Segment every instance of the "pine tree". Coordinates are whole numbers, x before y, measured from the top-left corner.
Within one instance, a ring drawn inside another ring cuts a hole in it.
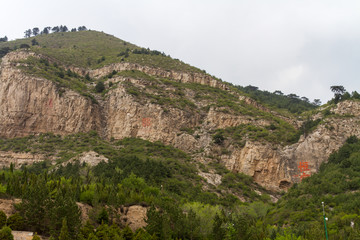
[[[214,219],[213,230],[213,236],[215,240],[221,240],[225,238],[225,232],[223,227],[222,226],[222,225],[224,221],[218,214],[216,214]]]
[[[59,240],[71,240],[69,233],[68,228],[66,217],[64,219],[63,217],[62,223],[61,232],[60,230]]]
[[[109,226],[106,224],[102,223],[96,230],[96,236],[98,239],[105,240],[110,240],[109,237]]]
[[[20,206],[21,212],[24,217],[28,227],[32,230],[41,233],[48,231],[48,226],[47,222],[49,205],[52,201],[50,199],[48,188],[45,181],[39,177],[32,175],[29,180],[29,184],[23,194],[23,200]]]
[[[133,239],[133,235],[134,235],[132,231],[128,225],[122,230],[122,235],[123,239],[127,240],[131,240]]]
[[[84,237],[86,240],[90,235],[95,233],[94,228],[94,226],[89,222],[91,221],[87,220],[84,226],[80,229],[80,232]]]
[[[6,225],[7,219],[7,217],[5,213],[1,210],[0,211],[0,228],[1,228]]]
[[[97,220],[97,221],[99,224],[102,223],[108,224],[109,222],[109,215],[105,208],[102,208],[102,209],[98,215]]]

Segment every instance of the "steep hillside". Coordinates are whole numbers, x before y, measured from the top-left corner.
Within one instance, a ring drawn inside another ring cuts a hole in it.
[[[198,163],[198,175],[207,176],[209,183],[216,171],[211,165],[221,163],[231,171],[242,172],[252,177],[259,184],[269,189],[277,191],[288,189],[292,183],[300,181],[298,163],[307,162],[309,169],[307,174],[316,172],[332,151],[337,150],[350,134],[358,135],[357,124],[359,115],[357,102],[343,102],[337,106],[328,106],[327,114],[319,114],[309,117],[309,113],[296,115],[273,106],[263,106],[238,89],[178,60],[174,60],[158,52],[140,48],[106,34],[92,31],[72,33],[60,33],[36,36],[37,44],[28,48],[9,52],[1,61],[0,102],[0,136],[10,138],[50,132],[56,134],[65,135],[95,130],[102,138],[118,140],[128,137],[140,138],[151,141],[158,141],[178,148],[190,154],[193,162]],[[31,45],[32,39],[25,39],[1,44],[0,48],[8,47],[13,49],[25,43]],[[306,109],[306,104],[301,107]]]
[[[307,239],[321,239],[324,235],[323,215],[322,202],[325,202],[325,207],[326,217],[328,217],[327,226],[330,239],[357,239],[359,236],[360,225],[359,206],[360,174],[359,170],[360,152],[360,141],[352,135],[339,150],[330,155],[328,162],[321,165],[319,173],[312,176],[306,179],[299,184],[294,185],[289,191],[278,203],[275,209],[270,212],[268,216],[269,223],[274,223],[280,226],[290,226],[297,235],[301,235]]]

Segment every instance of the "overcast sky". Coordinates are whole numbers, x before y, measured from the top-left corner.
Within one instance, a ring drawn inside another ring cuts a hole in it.
[[[332,85],[342,85],[350,92],[360,89],[360,0],[354,0],[193,0],[58,0],[1,0],[0,29],[0,37],[7,35],[9,39],[22,38],[26,29],[37,27],[41,29],[46,26],[65,25],[69,28],[84,25],[90,29],[105,32],[140,46],[158,50],[184,61],[224,80],[242,86],[252,85],[270,91],[281,90],[284,94],[294,93],[300,96],[305,96],[312,100],[319,97],[324,103],[333,96],[329,88]]]

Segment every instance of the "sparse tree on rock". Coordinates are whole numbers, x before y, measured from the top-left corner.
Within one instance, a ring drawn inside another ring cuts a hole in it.
[[[331,90],[334,94],[334,100],[335,104],[339,102],[341,99],[343,95],[346,91],[344,87],[340,85],[335,85],[330,87]]]

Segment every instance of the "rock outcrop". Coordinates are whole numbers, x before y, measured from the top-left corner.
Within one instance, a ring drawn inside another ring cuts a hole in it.
[[[63,93],[59,92],[57,86],[52,82],[48,80],[27,75],[17,68],[15,62],[34,55],[30,53],[22,52],[12,52],[2,58],[1,64],[0,87],[0,137],[16,137],[39,133],[52,132],[58,134],[68,134],[78,132],[86,132],[92,130],[97,130],[100,125],[101,120],[101,116],[98,105],[92,103],[91,100],[73,91],[69,90]]]
[[[228,169],[235,171],[242,172],[253,177],[256,182],[265,187],[277,191],[282,190],[286,190],[295,182],[299,182],[302,177],[306,177],[318,171],[321,164],[326,161],[331,153],[339,149],[344,143],[349,136],[354,135],[360,137],[359,123],[360,119],[360,102],[349,101],[345,101],[338,104],[336,108],[331,111],[337,115],[331,115],[323,120],[323,122],[311,133],[307,137],[302,136],[298,142],[292,145],[283,147],[253,142],[247,142],[245,146],[241,149],[234,149],[230,155],[222,155],[222,161]]]
[[[23,165],[30,165],[34,163],[44,161],[48,159],[48,158],[43,155],[39,154],[23,153],[19,153],[3,151],[0,151],[0,168],[9,167],[10,167],[11,162],[13,164],[14,168],[18,168],[22,166]]]

